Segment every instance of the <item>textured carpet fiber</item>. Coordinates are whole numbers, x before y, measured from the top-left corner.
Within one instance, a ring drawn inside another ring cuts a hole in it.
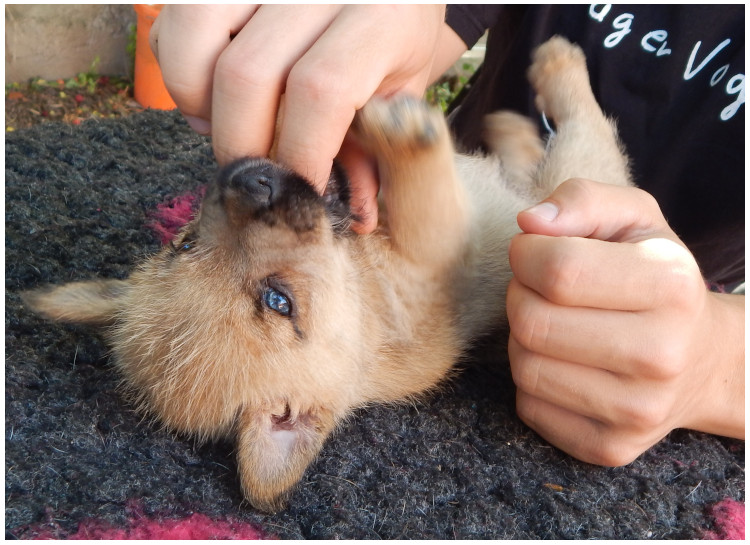
[[[270,516],[255,512],[241,497],[231,442],[199,445],[147,423],[122,399],[106,348],[94,329],[45,323],[22,306],[17,292],[43,284],[95,277],[124,277],[139,259],[159,248],[161,234],[149,226],[164,203],[179,203],[209,181],[216,170],[208,142],[190,131],[176,113],[148,112],[117,121],[89,121],[77,127],[48,124],[6,135],[6,444],[6,532],[9,537],[144,537],[423,538],[680,538],[737,536],[727,524],[744,525],[744,443],[678,430],[627,467],[611,469],[583,464],[552,448],[521,423],[514,414],[514,391],[502,350],[489,346],[477,350],[463,373],[441,392],[417,404],[361,410],[329,441],[296,490],[286,511]]]

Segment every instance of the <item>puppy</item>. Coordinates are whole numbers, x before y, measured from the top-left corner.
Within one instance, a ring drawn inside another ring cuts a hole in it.
[[[359,112],[352,129],[361,143],[377,158],[384,196],[378,229],[370,236],[356,236],[348,229],[350,218],[347,182],[342,172],[333,171],[325,195],[319,196],[304,178],[266,159],[246,158],[224,168],[207,192],[200,211],[171,244],[139,266],[128,279],[81,282],[25,293],[26,304],[52,320],[104,325],[116,365],[135,404],[173,430],[207,440],[225,436],[236,436],[241,487],[252,505],[264,511],[278,511],[336,426],[359,406],[408,399],[435,388],[475,339],[505,325],[504,293],[511,274],[507,258],[508,241],[517,233],[516,214],[547,196],[560,183],[574,175],[628,185],[627,160],[621,152],[613,125],[605,119],[592,94],[582,50],[556,37],[537,49],[529,75],[540,109],[555,120],[558,132],[546,151],[530,121],[505,112],[490,117],[484,130],[494,153],[488,157],[455,155],[444,117],[418,101],[409,98],[373,99]]]

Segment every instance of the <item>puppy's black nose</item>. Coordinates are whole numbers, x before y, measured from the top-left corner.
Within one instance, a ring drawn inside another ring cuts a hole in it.
[[[211,186],[204,199],[202,214],[210,215],[212,210],[222,210],[235,227],[240,228],[250,221],[260,220],[270,225],[285,224],[298,232],[313,229],[317,217],[324,212],[324,201],[307,181],[293,172],[265,158],[245,158],[234,162],[226,166],[220,171],[215,184]],[[212,209],[215,204],[218,208]]]
[[[278,167],[269,161],[262,159],[247,158],[235,162],[227,166],[219,175],[218,182],[221,193],[226,197],[230,192],[235,199],[253,207],[266,207],[272,204],[281,191],[281,174]]]

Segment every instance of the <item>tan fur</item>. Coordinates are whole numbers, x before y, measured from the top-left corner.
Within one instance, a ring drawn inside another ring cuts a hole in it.
[[[79,283],[25,295],[27,303],[54,320],[114,323],[107,331],[117,365],[136,403],[171,429],[205,439],[235,435],[240,478],[244,494],[257,509],[277,511],[336,426],[359,406],[410,398],[436,387],[475,339],[505,324],[504,293],[511,274],[507,261],[507,245],[517,230],[515,214],[545,197],[569,176],[586,176],[623,185],[628,184],[627,163],[619,149],[613,126],[604,118],[591,93],[582,52],[558,37],[538,49],[530,74],[541,105],[557,124],[559,135],[545,154],[534,127],[514,113],[492,117],[486,132],[496,156],[455,156],[444,118],[413,99],[373,100],[358,114],[354,134],[377,158],[385,196],[379,229],[371,236],[338,236],[320,206],[294,208],[307,227],[295,230],[285,221],[251,221],[244,212],[242,190],[206,195],[199,217],[187,226],[174,244],[195,240],[195,247],[183,253],[167,248],[138,267],[127,281]],[[268,309],[259,295],[278,279],[294,294],[295,316],[284,316]]]

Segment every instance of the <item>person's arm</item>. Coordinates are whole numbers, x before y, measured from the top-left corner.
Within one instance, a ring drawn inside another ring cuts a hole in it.
[[[442,27],[431,72],[428,80],[430,84],[435,83],[468,49],[467,45],[449,24],[444,23]]]
[[[515,276],[508,289],[507,308],[511,330],[509,353],[513,378],[517,386],[517,410],[520,418],[550,442],[578,459],[597,464],[613,466],[627,464],[675,428],[687,428],[744,439],[744,296],[720,295],[708,291],[693,256],[669,227],[653,197],[640,190],[577,180],[564,183],[542,204],[520,213],[517,220],[523,232],[514,238],[508,255]]]
[[[445,22],[440,37],[431,75],[429,80],[432,84],[453,65],[460,58],[463,53],[472,48],[487,30],[495,25],[503,15],[504,6],[491,4],[479,4],[475,5],[459,4],[449,4],[446,9]]]

